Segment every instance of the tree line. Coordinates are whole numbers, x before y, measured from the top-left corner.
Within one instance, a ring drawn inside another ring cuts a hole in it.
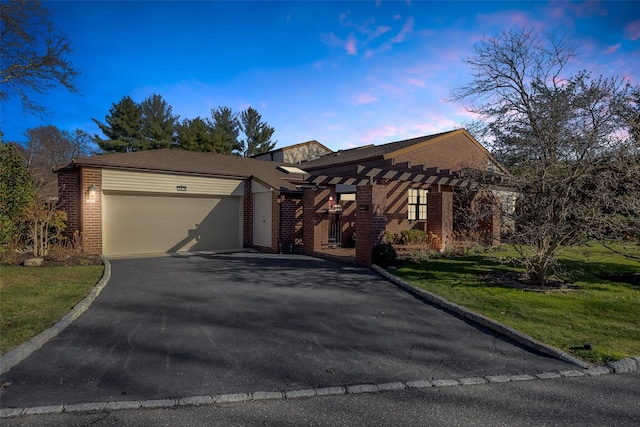
[[[93,119],[106,138],[95,135],[94,140],[103,152],[110,153],[131,152],[166,148],[175,148],[193,151],[240,155],[248,157],[267,152],[273,149],[277,142],[271,140],[275,129],[262,120],[261,114],[251,106],[238,114],[228,107],[219,107],[211,110],[210,117],[179,120],[179,116],[174,115],[171,107],[159,94],[152,94],[139,103],[134,102],[129,96],[125,96],[117,103],[113,104],[103,122]]]

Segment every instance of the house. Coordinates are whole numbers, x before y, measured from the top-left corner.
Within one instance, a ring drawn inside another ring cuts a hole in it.
[[[251,247],[270,252],[289,251],[300,244],[305,253],[313,253],[331,245],[336,246],[356,232],[356,257],[362,264],[370,264],[371,248],[380,241],[384,233],[399,234],[402,230],[419,228],[437,235],[443,248],[453,227],[453,195],[455,189],[465,183],[458,173],[467,168],[504,171],[503,167],[468,133],[463,129],[381,145],[332,152],[314,141],[297,145],[293,151],[281,149],[282,158],[298,159],[298,164],[169,149],[94,156],[75,160],[57,171],[61,204],[68,216],[68,233],[78,230],[82,233],[84,251],[113,256],[182,251],[229,250]],[[298,154],[286,158],[286,152]]]
[[[313,140],[285,147],[254,156],[254,158],[261,160],[280,162],[293,164],[312,159],[315,159],[331,153],[332,151],[317,141]]]

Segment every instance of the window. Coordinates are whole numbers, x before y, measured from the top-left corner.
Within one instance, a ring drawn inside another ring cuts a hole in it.
[[[408,221],[423,220],[427,220],[427,196],[428,190],[420,189],[416,189],[410,188],[408,191]]]

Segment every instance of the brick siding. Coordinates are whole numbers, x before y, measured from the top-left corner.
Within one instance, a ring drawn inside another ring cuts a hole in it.
[[[58,190],[60,209],[67,213],[66,229],[64,235],[69,238],[77,231],[81,232],[80,213],[81,196],[80,187],[80,173],[78,169],[64,169],[57,172],[58,184]]]
[[[80,172],[80,186],[81,200],[80,204],[81,208],[80,215],[82,239],[84,252],[91,254],[102,254],[102,170],[99,168],[81,167]],[[95,193],[93,198],[89,195],[89,190],[92,185],[95,186]]]

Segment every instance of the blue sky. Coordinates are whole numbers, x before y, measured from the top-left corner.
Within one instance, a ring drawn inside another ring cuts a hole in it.
[[[314,139],[335,150],[374,143],[379,144],[457,128],[470,120],[462,104],[447,102],[451,90],[470,81],[470,70],[464,61],[477,41],[502,29],[523,25],[567,34],[579,43],[580,55],[570,64],[573,69],[587,69],[598,75],[627,77],[634,85],[640,84],[640,2],[480,1],[411,1],[262,1],[258,2],[176,1],[43,1],[44,5],[52,10],[54,23],[71,38],[74,48],[73,63],[82,73],[76,83],[81,95],[55,90],[37,100],[51,111],[45,118],[24,115],[19,100],[12,98],[2,104],[1,123],[5,141],[25,142],[24,130],[49,123],[63,130],[82,129],[92,134],[100,133],[92,118],[103,121],[110,107],[127,94],[137,102],[154,93],[161,94],[181,118],[209,117],[211,108],[227,106],[238,112],[252,105],[275,130],[274,138],[280,147]]]

